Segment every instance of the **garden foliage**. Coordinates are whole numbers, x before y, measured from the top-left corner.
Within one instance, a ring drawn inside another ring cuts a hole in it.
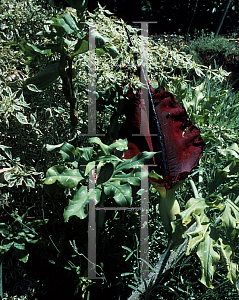
[[[121,160],[127,148],[127,140],[115,140],[119,129],[125,118],[124,114],[128,101],[127,93],[130,85],[135,95],[139,95],[141,85],[139,68],[146,55],[148,60],[148,75],[150,84],[157,90],[165,86],[186,109],[191,121],[201,129],[201,134],[207,145],[199,167],[195,169],[177,193],[182,211],[172,224],[174,243],[179,243],[183,240],[186,229],[192,222],[196,222],[196,230],[189,234],[188,255],[196,253],[201,265],[201,282],[212,289],[216,270],[224,270],[218,281],[225,282],[226,278],[236,286],[238,278],[238,224],[239,220],[238,195],[239,152],[238,147],[238,94],[225,85],[227,73],[222,68],[216,69],[197,64],[191,56],[177,50],[172,50],[163,45],[141,36],[139,30],[130,26],[99,5],[96,12],[85,11],[85,2],[78,1],[78,6],[61,11],[45,11],[33,1],[29,1],[29,8],[25,8],[23,2],[3,3],[0,7],[2,14],[1,36],[0,85],[1,98],[0,103],[0,156],[1,222],[0,231],[2,236],[0,250],[3,260],[9,255],[27,263],[29,256],[28,243],[51,243],[52,239],[41,229],[60,216],[67,222],[77,216],[80,223],[88,215],[88,186],[91,175],[94,179],[96,192],[94,196],[97,204],[101,207],[105,205],[134,206],[134,200],[144,192],[139,188],[142,177],[147,175],[142,167],[154,154],[144,151],[132,159]],[[154,188],[150,187],[150,211],[155,217],[148,223],[151,232],[150,241],[154,253],[150,258],[152,265],[161,253],[156,253],[157,246],[161,243],[159,238],[155,238],[160,218],[157,212],[158,195]],[[93,137],[88,141],[85,136],[90,115],[88,95],[93,90],[96,101],[96,132],[106,135],[101,139]],[[89,49],[88,26],[93,25],[91,34],[96,38],[95,53]],[[104,230],[112,222],[105,217],[98,221]],[[78,292],[86,295],[83,281],[79,278]],[[89,55],[94,63],[95,75],[89,72]],[[194,290],[192,282],[187,296],[197,293],[199,297],[203,292]],[[87,269],[73,268],[81,278]],[[130,47],[126,27],[134,44],[134,48]],[[147,42],[146,53],[140,46]],[[182,289],[183,283],[178,283],[178,290]],[[24,18],[19,14],[23,9]],[[22,18],[29,22],[23,24]],[[127,260],[134,259],[132,254]],[[46,211],[42,214],[44,204]],[[109,235],[114,235],[112,230]]]

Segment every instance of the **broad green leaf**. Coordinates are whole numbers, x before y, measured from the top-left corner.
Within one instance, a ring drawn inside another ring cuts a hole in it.
[[[72,16],[69,12],[65,12],[67,13],[63,14],[63,16],[66,22],[74,31],[78,31],[79,29],[76,23],[75,22],[74,18]]]
[[[89,43],[88,41],[84,39],[80,39],[77,43],[75,47],[73,56],[74,56],[87,52],[89,49]]]
[[[136,186],[140,186],[141,184],[141,172],[137,172],[137,173],[133,170],[129,173],[119,172],[118,173],[116,168],[116,171],[111,180],[120,180],[122,182],[127,182],[132,185]],[[148,178],[148,172],[145,170],[147,174],[146,175]],[[145,176],[142,177],[145,178]],[[145,175],[144,173],[143,175]]]
[[[232,262],[231,259],[233,252],[231,246],[227,244],[224,244],[222,239],[220,238],[219,238],[217,246],[217,248],[220,252],[223,263],[227,270],[227,277],[232,284],[236,285],[236,284],[238,280],[238,266],[237,264]]]
[[[156,152],[149,152],[145,151],[137,154],[137,155],[130,159],[124,159],[120,165],[117,169],[117,171],[122,171],[124,170],[133,168],[145,165],[147,162],[147,161],[151,159]]]
[[[63,187],[68,188],[72,188],[77,186],[79,182],[83,180],[84,179],[81,175],[78,169],[70,169],[64,166],[54,166],[49,169],[48,170],[46,174],[46,178],[44,182],[46,184],[52,184],[56,182],[57,180]]]
[[[100,34],[100,33],[95,29],[91,31],[93,32],[91,33],[94,38],[95,38],[95,42],[96,48],[103,48],[109,40],[109,38]]]
[[[182,221],[182,223],[186,224],[190,223],[192,219],[195,215],[199,216],[204,214],[204,211],[207,206],[208,208],[208,205],[206,203],[204,198],[191,198],[186,204],[185,210],[180,213],[179,215]]]
[[[66,222],[68,221],[71,216],[76,216],[82,219],[86,218],[88,214],[88,211],[89,199],[94,199],[96,200],[95,204],[98,204],[100,200],[101,190],[97,189],[90,191],[88,191],[88,187],[86,186],[82,186],[76,193],[72,200],[69,201],[69,205],[65,209],[63,215]]]
[[[49,63],[44,69],[44,70],[33,77],[28,78],[25,82],[24,85],[31,91],[36,92],[40,92],[45,89],[49,86],[53,84],[57,79],[60,75],[59,74],[59,61],[51,63]]]
[[[105,156],[106,155],[107,155],[111,153],[111,152],[109,148],[109,146],[108,146],[101,141],[100,138],[96,137],[91,137],[93,138],[89,138],[89,142],[92,143],[94,143],[99,145],[101,149]]]
[[[210,223],[208,218],[206,215],[202,215],[202,217],[195,215],[196,224],[196,228],[193,232],[187,233],[187,235],[189,238],[187,248],[186,255],[189,255],[194,248],[202,241],[204,240],[206,233],[210,225]]]
[[[0,247],[0,253],[3,254],[9,250],[10,250],[10,249],[14,243],[15,242],[11,240],[13,239],[5,238],[7,239],[2,240]]]
[[[134,177],[136,177],[140,178],[141,182],[143,180],[148,180],[149,174],[148,175],[148,170],[146,168],[142,167],[139,168],[141,169],[134,169]]]
[[[216,266],[219,262],[220,258],[220,255],[213,249],[217,246],[215,242],[211,237],[209,232],[206,232],[205,236],[203,241],[201,241],[197,248],[197,254],[200,260],[202,268],[201,269],[202,273],[200,281],[206,286],[210,288],[213,288],[212,282],[215,271]]]
[[[62,156],[63,160],[67,162],[71,162],[75,160],[75,156],[79,154],[78,153],[73,145],[70,144],[66,142],[56,145],[51,145],[47,144],[46,147],[47,151],[53,151],[57,150]]]
[[[237,195],[239,195],[239,183],[237,183],[233,185],[224,185],[222,190],[221,192],[223,196],[225,196],[231,193],[233,193]]]
[[[9,45],[14,45],[19,47],[24,54],[27,59],[25,62],[27,64],[31,63],[31,61],[35,59],[40,54],[46,54],[51,55],[52,53],[50,49],[45,49],[42,50],[35,46],[28,43],[27,42],[24,38],[21,38],[20,41],[16,42],[5,43]]]
[[[96,183],[99,184],[101,184],[107,182],[112,176],[114,172],[114,165],[111,163],[109,162],[105,164],[100,168],[98,175],[97,173],[97,179]]]
[[[239,172],[239,159],[234,159],[228,166],[223,169],[226,172],[230,175],[231,175],[235,174]]]
[[[53,19],[55,22],[51,25],[60,26],[64,29],[67,34],[71,34],[75,32],[74,31],[67,23],[63,18],[62,14],[61,16],[60,16],[57,18],[53,18]]]
[[[153,170],[152,170],[149,175],[149,177],[151,177],[157,180],[159,179],[163,179],[163,176],[158,174]]]
[[[60,149],[59,153],[62,155],[63,160],[67,162],[71,162],[75,160],[75,152],[76,154],[75,148],[74,146],[66,142],[65,142]]]
[[[126,207],[132,204],[132,189],[130,185],[128,184],[122,184],[122,185],[117,182],[112,182],[108,181],[104,186],[104,192],[106,195],[107,196],[114,199],[119,206],[124,206]]]
[[[34,50],[34,51],[44,55],[47,54],[49,56],[53,54],[51,51],[51,49],[41,49],[34,45],[28,43],[26,44]]]
[[[189,254],[189,250],[196,246],[196,242],[201,239],[200,238],[200,232],[205,231],[204,228],[201,223],[202,223],[201,219],[205,220],[204,213],[205,208],[209,206],[206,203],[204,198],[191,198],[187,203],[184,211],[176,215],[176,219],[172,222],[171,221],[172,231],[172,238],[174,242],[175,245],[179,245],[183,242],[185,238],[184,234],[187,229],[187,225],[191,223],[193,221],[194,217],[198,223],[197,224],[197,228],[195,231],[195,235],[192,236],[193,237],[195,236],[196,239],[191,241],[188,250]]]
[[[239,172],[239,160],[237,159],[235,159],[230,163],[223,169],[217,169],[216,172],[214,179],[210,184],[209,187],[209,194],[213,193],[221,184],[225,183],[225,181],[229,179],[230,181],[230,175],[232,175]]]
[[[92,161],[88,163],[85,168],[85,173],[84,174],[85,176],[89,174],[90,171],[94,168],[95,170],[95,161]]]
[[[225,208],[221,216],[222,223],[222,227],[225,231],[226,235],[230,238],[235,238],[236,234],[238,234],[239,230],[239,207],[235,204],[229,199],[228,198],[225,202]]]
[[[28,124],[28,122],[26,116],[22,115],[24,114],[20,112],[17,112],[16,115],[17,120],[22,124]]]
[[[77,147],[76,150],[77,160],[79,163],[80,164],[85,164],[85,166],[88,162],[88,161],[92,159],[93,155],[93,147],[83,147],[81,148]]]
[[[205,98],[202,92],[205,88],[205,82],[202,82],[199,86],[195,87],[192,87],[192,100],[190,101],[185,100],[187,99],[183,99],[183,103],[187,111],[191,111],[190,110],[195,114],[197,115],[200,110],[199,108],[199,104],[201,101],[201,100]]]
[[[119,158],[121,158],[128,149],[128,143],[127,139],[117,139],[113,144],[109,145],[109,150],[111,154],[113,151],[120,152],[121,155],[123,155]]]

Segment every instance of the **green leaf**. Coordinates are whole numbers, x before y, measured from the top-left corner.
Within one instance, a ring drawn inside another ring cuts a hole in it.
[[[47,151],[53,151],[58,150],[62,147],[64,143],[60,143],[62,144],[54,145],[46,144],[46,147]]]
[[[195,114],[197,115],[199,113],[200,109],[199,105],[202,99],[203,100],[205,97],[203,93],[203,90],[205,90],[205,81],[200,84],[200,85],[196,87],[192,87],[192,100],[190,101],[186,101],[186,99],[184,99],[182,100],[185,107],[187,111],[191,111]]]
[[[201,241],[197,248],[197,254],[200,260],[202,268],[201,269],[202,273],[200,281],[206,286],[210,288],[213,288],[212,282],[215,271],[215,267],[218,263],[220,259],[220,255],[213,249],[217,246],[215,242],[211,237],[208,231],[206,233],[203,241]]]
[[[66,0],[66,1],[69,5],[77,10],[78,14],[78,16],[81,16],[82,12],[86,9],[88,2],[87,0]]]
[[[76,154],[75,148],[74,146],[66,142],[65,142],[60,149],[59,153],[62,155],[63,160],[67,162],[71,162],[75,160],[75,152]]]
[[[95,167],[95,161],[92,161],[88,163],[85,168],[85,173],[84,174],[85,176],[89,174],[93,167],[94,169]]]
[[[141,184],[141,177],[142,173],[140,172],[134,172],[134,170],[129,173],[119,172],[117,172],[117,168],[116,167],[116,171],[112,179],[110,180],[120,180],[122,182],[127,182],[132,185],[136,186],[140,186]],[[143,173],[145,170],[146,172],[142,174],[147,176],[148,178],[148,171],[143,169]],[[145,178],[145,177],[144,175],[143,178]]]
[[[187,233],[188,238],[189,236],[188,244],[187,248],[186,255],[189,255],[194,248],[196,248],[199,243],[204,240],[206,233],[210,225],[209,219],[208,219],[206,215],[202,215],[202,218],[200,218],[200,216],[195,215],[196,224],[196,228],[193,232]]]
[[[239,148],[237,144],[235,143],[233,144],[226,149],[221,148],[223,147],[218,147],[218,152],[227,157],[233,156],[237,159],[239,159]]]
[[[184,234],[187,228],[187,225],[191,223],[191,221],[195,218],[198,223],[197,224],[197,228],[195,231],[195,233],[191,238],[195,237],[197,239],[191,241],[187,252],[188,254],[191,248],[196,246],[198,240],[200,240],[199,233],[201,234],[204,229],[204,228],[201,224],[203,217],[204,219],[204,214],[205,208],[209,207],[206,203],[204,198],[191,198],[187,203],[184,211],[176,215],[176,219],[172,223],[171,221],[172,229],[172,237],[175,244],[176,245],[178,245],[183,242],[184,238]]]
[[[70,13],[68,12],[67,12],[63,14],[63,16],[66,22],[74,31],[78,31],[79,29],[74,19]]]
[[[77,43],[74,50],[73,56],[74,56],[87,52],[89,49],[89,43],[88,41],[84,39],[80,39]]]
[[[28,124],[28,122],[26,116],[22,115],[24,114],[20,112],[17,112],[16,115],[17,120],[22,124]]]
[[[221,216],[222,223],[222,227],[224,230],[228,238],[235,238],[236,234],[238,234],[239,232],[239,207],[235,204],[229,199],[226,199],[225,204],[225,208]]]
[[[97,173],[97,179],[96,184],[101,184],[107,182],[112,176],[114,172],[114,165],[111,163],[109,162],[105,164],[100,168],[98,175]]]
[[[89,160],[91,160],[93,156],[93,147],[83,147],[81,148],[77,147],[76,150],[77,160],[79,163],[80,164],[87,164]]]
[[[97,56],[98,57],[99,57],[106,53],[106,51],[102,48],[97,48],[96,47],[95,52]]]
[[[26,186],[31,188],[35,188],[35,183],[32,179],[28,178],[24,178],[24,180],[26,184]]]
[[[114,199],[119,206],[124,206],[126,207],[132,204],[132,189],[130,185],[128,184],[122,184],[122,185],[118,182],[112,182],[108,181],[104,186],[104,192],[106,195],[107,196]]]
[[[226,180],[230,180],[230,175],[232,175],[238,172],[239,172],[239,160],[237,159],[233,159],[233,161],[227,165],[224,169],[217,169],[213,181],[210,183],[209,188],[209,194],[210,194],[214,191],[222,184],[226,182]]]
[[[55,21],[52,25],[56,26],[60,26],[64,29],[67,34],[71,34],[75,32],[74,31],[67,23],[63,18],[64,16],[62,15],[60,16],[57,17],[59,18],[53,18],[54,22]]]
[[[227,277],[232,284],[236,285],[238,280],[238,266],[237,264],[232,262],[231,259],[233,252],[231,246],[227,244],[224,244],[223,240],[220,238],[219,237],[217,248],[220,252],[222,260],[227,271]]]
[[[159,179],[163,179],[163,176],[158,174],[153,170],[152,170],[149,175],[149,177],[153,178],[157,180]]]
[[[56,145],[52,145],[46,144],[46,147],[47,151],[59,151],[64,161],[69,162],[73,162],[76,158],[77,155],[78,157],[79,152],[80,151],[76,150],[74,146],[66,142]]]
[[[147,162],[147,161],[151,159],[156,152],[149,152],[145,151],[137,154],[137,155],[130,159],[124,159],[117,169],[117,171],[122,171],[124,170],[133,168],[145,165]]]
[[[120,157],[121,159],[124,155],[124,154],[128,149],[128,143],[127,139],[117,139],[113,144],[109,145],[109,150],[111,154],[114,150],[116,152],[116,156]]]
[[[221,192],[223,196],[225,196],[231,193],[233,193],[237,195],[239,195],[239,183],[237,183],[233,185],[226,185],[226,184],[224,185],[222,190]]]
[[[96,37],[95,38],[95,42],[96,48],[103,48],[104,46],[105,45],[106,45],[109,40],[109,38],[100,34],[95,28],[92,32],[92,36]]]
[[[29,91],[36,92],[42,92],[42,90],[38,89],[36,85],[30,83],[26,85],[26,87]]]
[[[187,203],[184,211],[183,211],[179,214],[180,218],[181,219],[183,224],[187,224],[191,222],[193,216],[194,217],[195,215],[199,216],[204,214],[204,211],[207,206],[208,208],[208,205],[206,203],[204,198],[191,198]]]
[[[93,138],[89,138],[89,142],[92,143],[98,144],[100,147],[104,155],[106,155],[110,154],[109,146],[105,145],[100,139],[101,138],[95,137],[91,137]]]
[[[27,43],[28,46],[32,48],[35,52],[45,55],[47,54],[49,56],[53,54],[51,51],[51,49],[41,49],[34,45]]]
[[[59,61],[55,62],[53,62],[48,64],[43,71],[37,74],[36,76],[28,78],[25,82],[24,85],[25,86],[31,91],[36,92],[40,92],[45,89],[51,85],[58,79],[59,75]]]
[[[109,53],[112,58],[115,58],[120,55],[120,54],[115,46],[110,46],[112,47],[104,47],[105,50]]]
[[[12,159],[12,154],[10,150],[10,148],[13,148],[8,146],[2,145],[0,145],[0,149],[2,149],[2,150],[7,156],[11,161]]]
[[[96,204],[98,204],[100,200],[101,190],[97,189],[90,191],[88,191],[88,187],[86,186],[82,186],[76,193],[72,200],[69,201],[69,205],[67,207],[64,211],[63,215],[66,222],[68,222],[69,218],[72,216],[76,216],[82,219],[86,218],[88,214],[88,209],[89,199],[96,199],[95,205]]]
[[[8,225],[4,223],[0,223],[0,232],[4,237],[4,235],[8,235],[9,233],[9,226]]]
[[[57,180],[63,187],[68,188],[72,188],[77,186],[79,182],[83,180],[84,179],[81,175],[78,169],[70,169],[64,166],[54,166],[49,169],[48,170],[46,174],[46,179],[44,182],[44,184],[52,184],[56,182]]]

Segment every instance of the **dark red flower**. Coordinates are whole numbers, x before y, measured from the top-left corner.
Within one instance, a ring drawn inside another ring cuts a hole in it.
[[[145,151],[158,151],[162,152],[166,150],[166,157],[157,158],[155,154],[152,164],[156,165],[155,170],[158,174],[163,175],[163,179],[155,179],[150,177],[149,179],[160,184],[168,189],[172,188],[176,183],[185,179],[190,174],[191,170],[197,166],[205,148],[205,144],[200,135],[200,130],[191,122],[184,106],[180,106],[174,96],[163,87],[158,94],[150,85],[150,91],[152,95],[155,109],[161,128],[161,137],[155,125],[155,116],[153,110],[149,108],[149,118],[146,110],[145,101],[142,99],[138,99],[134,96],[131,86],[128,93],[130,98],[126,108],[126,119],[119,132],[119,138],[128,138],[128,150],[125,154],[124,158],[131,158],[140,152]],[[159,147],[159,141],[161,144]]]

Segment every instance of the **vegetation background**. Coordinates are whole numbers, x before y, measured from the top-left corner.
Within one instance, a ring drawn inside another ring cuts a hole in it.
[[[88,219],[72,216],[66,223],[63,214],[72,197],[72,192],[56,185],[44,186],[47,170],[53,166],[65,163],[55,151],[47,151],[46,145],[58,145],[67,141],[76,147],[92,147],[85,135],[88,129],[87,100],[88,79],[86,53],[81,53],[74,61],[74,90],[77,96],[78,125],[72,125],[70,104],[64,92],[62,79],[53,74],[47,78],[47,86],[37,84],[26,90],[26,82],[34,83],[32,78],[44,70],[48,63],[59,60],[59,53],[47,54],[36,50],[50,42],[46,37],[37,33],[49,30],[52,18],[71,10],[63,2],[29,0],[25,1],[1,1],[0,8],[1,31],[0,84],[1,97],[0,102],[0,194],[1,204],[0,215],[1,250],[0,296],[6,299],[126,299],[139,284],[139,238],[140,216],[138,211],[112,211],[107,214],[97,246],[97,272],[106,279],[87,280]],[[238,115],[239,105],[237,84],[238,72],[238,1],[232,0],[221,31],[224,35],[216,38],[212,32],[216,31],[226,1],[179,1],[176,6],[173,1],[113,1],[106,3],[102,0],[100,4],[132,26],[132,21],[143,20],[158,21],[157,25],[149,25],[150,35],[158,34],[150,42],[149,53],[150,79],[157,87],[164,86],[175,95],[180,104],[184,104],[193,122],[200,128],[207,147],[200,164],[177,193],[182,210],[190,198],[195,196],[195,189],[204,197],[213,195],[218,203],[224,203],[226,197],[236,205],[239,201],[238,169],[233,173],[225,167],[234,162],[238,167]],[[151,289],[145,299],[239,299],[236,285],[231,283],[224,268],[230,261],[218,262],[213,282],[214,290],[200,283],[201,273],[200,262],[195,250],[177,264],[161,285]],[[97,132],[105,134],[104,142],[110,144],[114,139],[114,115],[121,124],[125,115],[117,115],[118,99],[124,99],[122,84],[126,79],[136,88],[140,83],[132,74],[132,70],[127,71],[115,69],[111,72],[105,67],[99,67],[97,81]],[[167,247],[167,236],[160,221],[157,191],[150,187],[149,235],[150,253],[150,263],[153,267]],[[126,50],[128,41],[123,40],[123,32],[114,23],[114,19],[110,14],[94,12],[97,2],[89,1],[88,8],[94,18],[102,15],[102,29],[98,28],[100,35],[108,37],[125,64],[130,56]],[[233,262],[238,263],[238,229],[239,215],[236,209],[232,214],[235,233],[230,241],[233,245]],[[114,58],[105,51],[99,58],[99,65],[115,63]],[[137,47],[137,29],[130,29]],[[217,211],[210,214],[213,220],[220,215]],[[71,53],[71,42],[64,48]],[[74,33],[70,34],[70,42],[75,41]],[[122,47],[114,41],[117,37],[121,41]],[[137,206],[139,198],[135,197],[133,206]],[[30,54],[30,45],[37,46]],[[94,145],[94,152],[100,150]],[[232,73],[228,75],[223,68]]]

